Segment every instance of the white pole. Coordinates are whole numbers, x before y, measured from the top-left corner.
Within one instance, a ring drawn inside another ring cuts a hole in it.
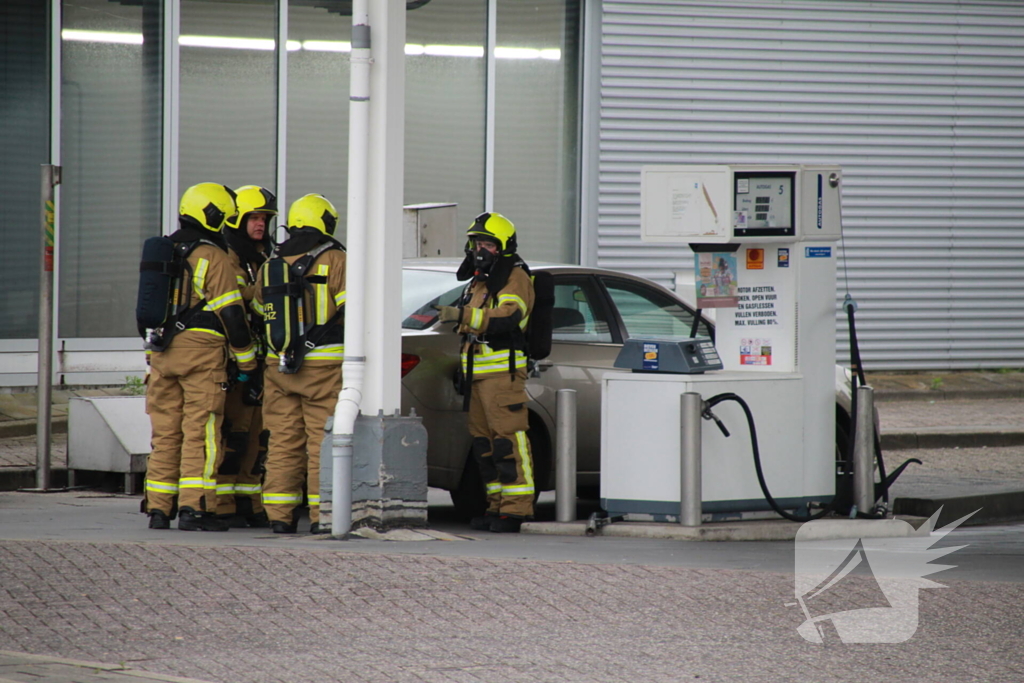
[[[577,486],[576,478],[577,474],[577,412],[576,389],[559,389],[556,394],[556,522],[571,522],[576,520]]]
[[[366,360],[364,353],[365,269],[367,259],[366,234],[367,229],[371,44],[367,0],[355,0],[353,4],[352,50],[351,56],[348,188],[345,341],[345,356],[343,364],[343,386],[336,409],[332,442],[332,483],[331,534],[333,538],[344,539],[350,530],[352,498],[351,471],[355,421],[360,411]]]

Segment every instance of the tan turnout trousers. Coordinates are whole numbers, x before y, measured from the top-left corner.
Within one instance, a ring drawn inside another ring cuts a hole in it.
[[[222,456],[220,434],[226,395],[226,350],[224,346],[191,346],[179,337],[166,351],[152,353],[146,397],[146,409],[152,424],[152,449],[148,459],[146,478],[147,512],[158,510],[170,516],[177,495],[179,508],[190,507],[197,512],[214,511],[216,503],[216,473]]]
[[[223,442],[224,456],[217,472],[217,515],[232,515],[236,513],[237,499],[250,498],[252,514],[264,511],[261,500],[262,488],[262,467],[256,470],[261,450],[265,455],[267,443],[261,435],[263,427],[260,407],[247,405],[242,400],[247,388],[244,384],[237,384],[227,393],[223,426]]]
[[[283,374],[275,367],[269,366],[265,374],[265,387],[263,411],[264,426],[270,431],[270,436],[263,493],[263,503],[270,520],[292,524],[294,511],[302,502],[302,486],[306,484],[312,523],[319,523],[320,449],[327,420],[334,412],[342,384],[341,364],[320,365],[306,361],[296,374]]]
[[[486,489],[489,513],[524,518],[532,516],[535,488],[532,457],[527,436],[528,424],[527,396],[525,388],[525,372],[520,371],[513,377],[508,373],[491,375],[473,381],[468,426],[472,438],[472,454],[477,460]]]

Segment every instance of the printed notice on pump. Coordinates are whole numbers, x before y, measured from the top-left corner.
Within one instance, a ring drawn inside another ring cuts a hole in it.
[[[734,323],[736,327],[757,328],[776,327],[782,325],[780,300],[782,296],[780,285],[776,284],[741,286],[737,288],[738,301],[734,315]]]

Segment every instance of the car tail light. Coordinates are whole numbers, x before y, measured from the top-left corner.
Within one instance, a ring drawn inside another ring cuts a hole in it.
[[[401,377],[403,378],[419,364],[420,360],[419,356],[413,354],[401,353]]]

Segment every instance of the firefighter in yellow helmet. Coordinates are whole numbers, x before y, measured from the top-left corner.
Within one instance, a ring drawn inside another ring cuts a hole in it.
[[[346,257],[343,246],[333,237],[339,216],[331,202],[320,194],[308,194],[290,205],[287,223],[288,239],[279,246],[273,258],[261,268],[254,307],[264,318],[268,350],[263,403],[263,421],[270,434],[263,499],[274,533],[295,533],[305,482],[310,510],[311,534],[329,531],[319,525],[319,488],[320,448],[327,419],[333,415],[342,383],[341,365],[343,360],[344,310],[346,299]]]
[[[237,214],[227,219],[224,232],[238,284],[246,303],[249,322],[257,348],[257,370],[252,373],[242,373],[229,363],[230,388],[227,394],[223,430],[224,457],[217,474],[217,515],[237,527],[270,527],[261,499],[263,473],[269,434],[263,427],[260,406],[262,395],[262,378],[265,365],[265,350],[261,342],[262,319],[253,313],[250,306],[255,294],[258,270],[268,258],[273,247],[271,239],[272,221],[277,214],[276,196],[267,189],[254,185],[248,185],[236,189]]]
[[[185,259],[170,300],[171,317],[150,335],[148,347],[150,366],[146,404],[152,427],[152,449],[148,459],[145,487],[145,508],[150,517],[150,528],[169,528],[176,500],[179,530],[227,531],[228,523],[216,517],[216,472],[221,460],[220,435],[227,385],[226,361],[229,352],[242,372],[254,371],[256,362],[243,300],[222,232],[226,220],[237,212],[233,192],[217,183],[201,183],[185,190],[179,208],[179,229],[169,237]]]
[[[467,232],[466,257],[457,274],[459,280],[471,279],[458,306],[438,306],[440,320],[457,322],[456,331],[463,335],[462,349],[463,393],[468,399],[468,425],[472,440],[472,453],[484,481],[488,505],[485,515],[471,520],[471,528],[496,532],[518,532],[523,520],[532,517],[535,488],[532,457],[527,436],[528,425],[527,396],[525,388],[527,363],[524,332],[534,305],[534,290],[528,268],[516,252],[517,243],[514,225],[500,213],[479,214]]]

